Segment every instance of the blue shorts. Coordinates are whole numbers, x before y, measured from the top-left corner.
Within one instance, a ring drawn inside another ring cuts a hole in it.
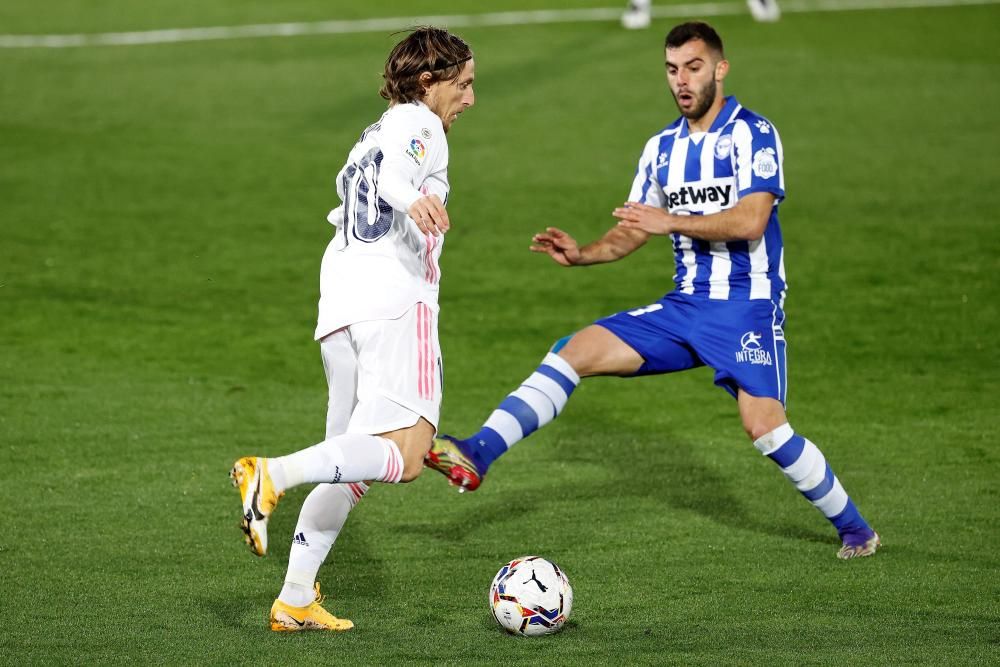
[[[754,396],[775,398],[784,404],[786,396],[786,358],[783,328],[784,314],[779,305],[769,300],[723,301],[672,292],[653,304],[613,315],[594,322],[610,331],[640,354],[645,362],[635,375],[663,374],[707,365],[715,370],[714,382],[735,397],[739,388]]]

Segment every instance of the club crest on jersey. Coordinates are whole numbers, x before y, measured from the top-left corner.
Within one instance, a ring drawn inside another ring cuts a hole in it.
[[[727,207],[731,202],[732,184],[726,185],[708,185],[704,186],[686,185],[674,190],[664,192],[667,202],[668,209],[675,213],[677,208],[709,203],[717,203],[723,208]]]
[[[769,351],[762,349],[761,344],[762,334],[758,332],[748,331],[741,337],[740,344],[742,349],[735,353],[737,363],[749,363],[753,365],[764,365],[769,366],[773,365],[773,361]]]
[[[719,138],[715,146],[714,152],[716,159],[722,160],[727,158],[730,156],[733,142],[731,134],[727,134],[719,137]]]
[[[774,177],[777,173],[778,167],[775,150],[769,147],[758,150],[754,156],[752,164],[752,168],[753,172],[757,177],[766,179]]]
[[[422,140],[416,137],[412,137],[406,150],[406,154],[419,166],[426,155],[426,147]]]

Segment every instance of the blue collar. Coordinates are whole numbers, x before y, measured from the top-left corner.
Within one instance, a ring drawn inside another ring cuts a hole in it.
[[[716,117],[708,132],[716,132],[726,125],[739,104],[734,96],[726,96],[724,105]],[[680,131],[677,137],[682,138],[689,136],[690,134],[687,118],[682,116]]]

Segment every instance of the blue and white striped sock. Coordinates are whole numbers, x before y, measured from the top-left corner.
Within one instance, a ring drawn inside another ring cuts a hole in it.
[[[786,477],[835,527],[841,536],[851,533],[871,532],[871,528],[861,515],[833,472],[821,451],[810,441],[795,433],[790,425],[786,423],[755,441],[755,447],[779,465]]]
[[[561,412],[580,380],[579,376],[566,360],[551,351],[535,372],[530,376],[514,391],[508,395],[492,413],[479,432],[465,439],[469,447],[469,453],[481,474],[511,446],[553,420]]]

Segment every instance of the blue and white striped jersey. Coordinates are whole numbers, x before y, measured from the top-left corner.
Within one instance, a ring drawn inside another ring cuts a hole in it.
[[[745,108],[730,96],[709,131],[691,133],[683,116],[646,142],[628,200],[665,208],[674,215],[707,215],[733,207],[740,198],[755,192],[771,192],[777,197],[763,237],[754,241],[708,242],[677,234],[672,235],[676,267],[674,278],[677,292],[724,300],[769,299],[782,305],[786,287],[783,259],[783,247],[777,212],[784,195],[783,158],[781,141],[774,126],[764,118]]]

